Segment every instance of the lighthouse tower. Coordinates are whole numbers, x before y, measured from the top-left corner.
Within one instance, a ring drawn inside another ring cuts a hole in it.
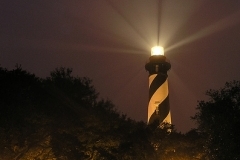
[[[171,125],[171,117],[169,103],[168,77],[167,72],[171,67],[171,65],[168,61],[164,55],[164,51],[163,47],[157,46],[152,48],[150,57],[148,63],[146,63],[145,68],[149,73],[149,94],[148,115],[148,124],[150,124],[155,121],[158,120],[160,124],[163,122],[170,123]]]

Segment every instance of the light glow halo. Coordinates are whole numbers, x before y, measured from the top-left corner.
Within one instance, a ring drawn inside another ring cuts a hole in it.
[[[152,47],[151,50],[151,56],[156,55],[164,55],[164,48],[160,46],[154,46],[156,47]]]

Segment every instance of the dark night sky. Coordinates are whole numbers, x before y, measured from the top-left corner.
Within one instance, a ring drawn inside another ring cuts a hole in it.
[[[196,1],[190,0],[123,0],[119,1],[109,0],[25,0],[19,1],[11,0],[0,0],[0,65],[12,70],[16,63],[21,64],[22,68],[41,77],[47,77],[51,71],[58,67],[63,66],[73,68],[74,75],[91,77],[96,88],[100,93],[100,97],[109,98],[117,106],[119,111],[125,113],[133,119],[147,121],[148,87],[148,73],[143,68],[150,55],[150,49],[158,43],[166,49],[165,55],[171,62],[172,68],[169,72],[170,101],[173,123],[178,131],[185,132],[194,127],[194,123],[189,119],[196,111],[197,100],[202,100],[206,98],[204,94],[207,89],[217,89],[223,86],[226,81],[239,80],[240,56],[240,0],[200,0]]]

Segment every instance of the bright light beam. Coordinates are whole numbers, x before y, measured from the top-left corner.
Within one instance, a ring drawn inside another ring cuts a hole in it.
[[[187,38],[186,38],[179,42],[165,49],[166,52],[171,50],[182,46],[197,40],[198,39],[208,36],[214,33],[219,32],[223,30],[240,22],[240,11],[238,11],[233,14],[227,17],[222,19],[211,25],[201,30],[195,34]]]
[[[146,44],[150,45],[150,42],[148,42],[146,37],[144,37],[142,33],[130,22],[126,16],[124,16],[124,14],[116,7],[115,7],[113,3],[112,3],[108,0],[105,1],[108,2],[109,5],[120,15],[131,28],[140,36],[138,37],[142,37],[140,38],[145,41]]]
[[[79,44],[78,42],[74,43],[68,43],[55,40],[45,40],[23,39],[21,38],[17,40],[20,42],[22,42],[17,45],[13,46],[16,47],[20,47],[29,48],[30,45],[32,47],[30,48],[39,49],[57,50],[61,51],[62,50],[72,51],[83,52],[95,52],[99,53],[100,52],[111,53],[115,52],[114,53],[141,54],[145,54],[146,52],[146,51],[138,49],[120,48],[114,47],[110,47],[98,45],[86,44]]]
[[[157,33],[157,45],[159,45],[160,36],[160,32],[161,20],[161,13],[162,1],[158,1],[158,20]]]
[[[163,45],[164,46],[171,46],[170,41],[179,30],[179,28],[181,28],[187,23],[191,16],[195,11],[199,10],[200,6],[202,6],[203,1],[184,0],[178,1],[180,0],[176,0],[164,1],[162,0],[160,5],[162,5],[162,7],[158,9],[161,9],[161,16],[160,17],[159,27],[160,31],[159,32],[159,44]]]

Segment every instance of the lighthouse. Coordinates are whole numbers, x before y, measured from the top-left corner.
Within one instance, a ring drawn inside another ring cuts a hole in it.
[[[162,122],[171,124],[171,118],[169,102],[168,76],[167,72],[171,67],[171,65],[164,55],[164,48],[159,46],[156,46],[151,49],[151,55],[148,62],[146,63],[145,68],[148,71],[149,75],[149,93],[148,114],[148,119],[147,121],[149,125],[155,121],[159,121],[159,124],[164,123]]]

